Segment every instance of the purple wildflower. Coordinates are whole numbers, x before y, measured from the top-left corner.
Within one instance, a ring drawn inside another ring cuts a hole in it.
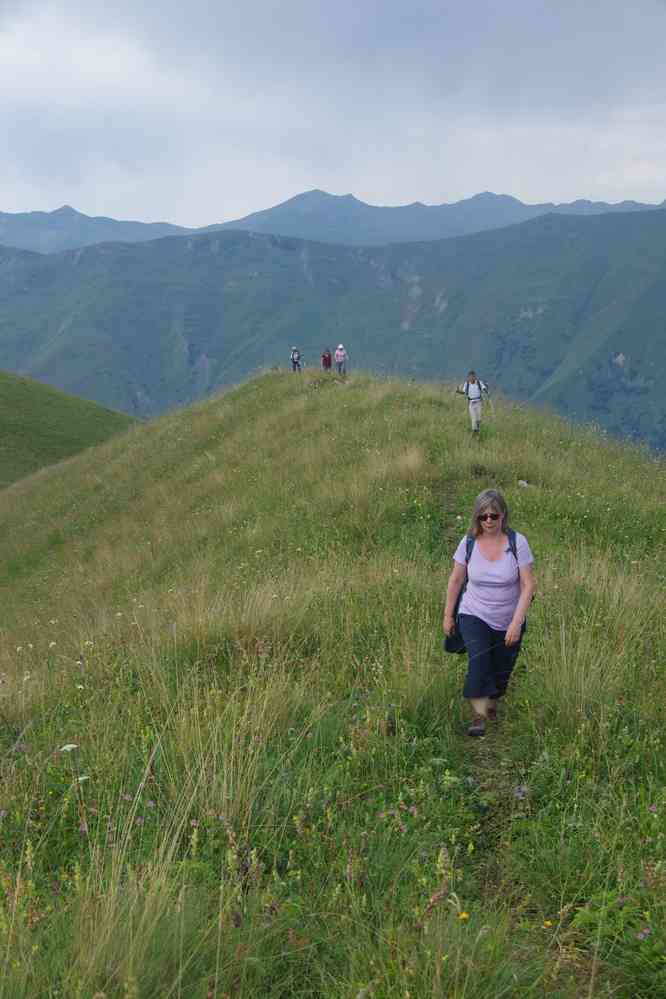
[[[190,821],[190,825],[192,828],[196,828],[200,825],[197,819],[191,819]]]
[[[149,799],[146,804],[149,809],[154,809],[156,806],[155,800]]]
[[[651,804],[648,806],[648,810],[652,813],[656,813],[658,809],[656,804]]]
[[[641,941],[644,941],[650,935],[651,931],[650,927],[645,927],[636,934],[636,938]]]
[[[516,799],[521,800],[527,797],[529,793],[529,788],[526,784],[521,784],[514,789],[513,794]]]

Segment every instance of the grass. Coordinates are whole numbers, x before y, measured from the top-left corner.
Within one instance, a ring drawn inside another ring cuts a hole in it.
[[[663,463],[542,414],[501,402],[478,442],[468,435],[464,405],[446,388],[371,379],[275,374],[252,380],[229,394],[131,431],[48,472],[19,482],[0,495],[2,627],[0,705],[0,999],[34,996],[343,997],[666,996],[665,911],[666,766],[663,753],[664,677]],[[440,652],[441,599],[451,560],[476,493],[498,485],[536,552],[539,594],[502,722],[482,741],[464,737],[463,662]]]
[[[66,394],[34,380],[0,372],[0,423],[2,430],[0,437],[0,489],[39,470],[68,458],[86,448],[102,443],[112,436],[128,429],[135,422],[125,414],[106,409],[92,402]]]

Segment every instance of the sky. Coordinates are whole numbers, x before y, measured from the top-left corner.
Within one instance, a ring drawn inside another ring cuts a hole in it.
[[[439,203],[456,201],[485,190],[515,195],[525,202],[632,199],[660,204],[666,197],[666,0],[551,0],[507,0],[504,5],[486,0],[308,0],[132,0],[0,1],[0,211],[52,210],[66,203],[88,214],[198,226],[237,218],[313,188],[355,196],[372,204]]]

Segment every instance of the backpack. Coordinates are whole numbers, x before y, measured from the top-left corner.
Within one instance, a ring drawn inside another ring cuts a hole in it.
[[[483,394],[488,392],[488,388],[486,384],[479,378],[477,378],[477,384],[479,385],[480,393],[478,400],[480,400],[483,396]],[[463,393],[470,402],[469,390],[470,383],[466,380],[462,388]]]
[[[297,350],[295,350],[291,352],[291,358],[292,362],[296,362],[300,361],[300,352]]]
[[[460,603],[467,586],[467,576],[458,596],[454,610],[455,627],[453,633],[444,638],[443,645],[445,651],[456,654],[462,654],[466,652],[464,641],[458,623]],[[507,534],[509,550],[518,564],[516,532],[509,527]],[[465,566],[467,574],[467,567],[471,558],[476,540],[474,536],[467,534],[466,539]]]

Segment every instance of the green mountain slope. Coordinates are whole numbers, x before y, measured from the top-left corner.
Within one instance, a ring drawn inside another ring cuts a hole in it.
[[[666,400],[660,388],[666,378],[666,210],[579,218],[551,215],[525,224],[453,240],[375,248],[342,247],[232,231],[139,244],[106,244],[64,254],[43,256],[0,248],[0,365],[52,382],[68,391],[138,415],[153,414],[239,380],[257,368],[286,362],[289,346],[297,341],[309,363],[316,363],[322,346],[345,341],[355,366],[422,377],[460,378],[471,365],[512,397],[547,402],[578,419],[596,421],[612,432],[646,440],[658,448],[666,445]]]
[[[666,635],[663,593],[664,467],[641,454],[526,408],[499,403],[480,440],[469,439],[464,403],[442,388],[370,379],[277,374],[151,423],[0,493],[0,594],[3,610],[0,652],[0,982],[11,999],[43,995],[292,997],[427,996],[619,995],[645,998],[665,992],[666,899],[661,868],[666,810],[666,767],[663,749]],[[515,527],[527,535],[537,557],[538,592],[510,695],[486,741],[466,738],[461,694],[463,662],[440,652],[441,599],[454,546],[462,535],[475,494],[490,485],[505,491]]]
[[[15,376],[0,371],[0,489],[46,466],[54,464],[125,430],[135,422],[125,414],[106,409],[86,400],[74,397],[29,379]]]

